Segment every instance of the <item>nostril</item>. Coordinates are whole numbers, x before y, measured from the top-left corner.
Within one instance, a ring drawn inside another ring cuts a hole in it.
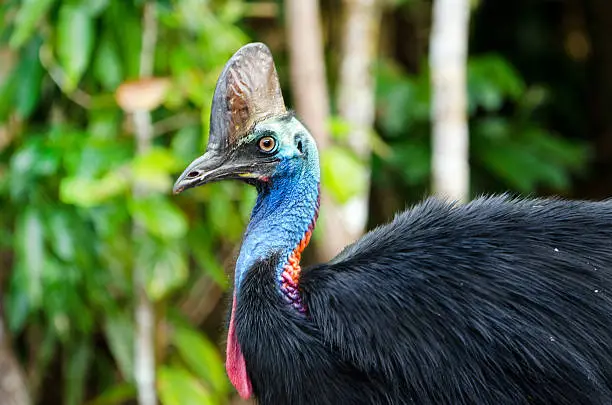
[[[303,149],[302,142],[300,139],[297,144],[297,148],[300,153],[303,153]]]
[[[188,173],[187,177],[189,178],[193,178],[198,176],[199,174],[199,172],[197,171],[193,171],[189,173]]]

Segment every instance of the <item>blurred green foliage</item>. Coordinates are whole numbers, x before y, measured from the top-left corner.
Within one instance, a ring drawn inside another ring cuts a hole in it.
[[[154,111],[155,144],[148,152],[135,158],[135,141],[130,115],[124,115],[114,100],[114,93],[122,82],[138,80],[143,2],[72,0],[5,1],[0,7],[0,46],[4,66],[0,78],[0,116],[4,140],[0,153],[0,246],[3,251],[15,251],[5,301],[7,326],[15,336],[32,340],[28,355],[41,379],[53,371],[50,363],[60,354],[63,386],[62,404],[83,404],[91,374],[95,373],[97,398],[92,403],[120,403],[136,395],[128,387],[134,382],[132,268],[136,259],[145,265],[147,293],[163,316],[161,327],[167,331],[167,345],[159,349],[158,387],[162,404],[224,404],[230,391],[219,350],[206,335],[191,328],[177,305],[199,283],[215,284],[223,290],[229,285],[221,264],[240,237],[254,192],[236,184],[215,185],[175,199],[168,194],[175,175],[204,148],[212,92],[219,72],[230,55],[249,39],[235,24],[242,16],[241,1],[216,2],[188,0],[156,3],[159,24],[155,60],[155,75],[170,78],[171,86],[163,105]],[[135,183],[147,186],[148,197],[134,200],[131,193]],[[132,220],[142,223],[147,232],[133,235]]]
[[[487,192],[511,191],[525,194],[536,193],[542,189],[550,189],[557,193],[568,191],[571,186],[572,176],[581,174],[588,163],[589,151],[588,144],[570,140],[546,129],[545,124],[538,121],[538,110],[548,102],[546,89],[536,85],[528,86],[517,71],[502,57],[492,54],[471,57],[468,62],[468,112],[470,128],[470,162],[472,170],[472,196]],[[430,79],[427,67],[423,66],[419,75],[408,75],[391,61],[383,60],[377,70],[378,130],[393,152],[384,162],[375,161],[375,182],[400,181],[406,186],[421,189],[428,189],[430,174],[431,140],[430,103]],[[391,166],[399,176],[388,178],[380,165]]]

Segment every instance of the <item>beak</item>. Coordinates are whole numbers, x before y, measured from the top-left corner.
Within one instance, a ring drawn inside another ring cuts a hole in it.
[[[187,189],[208,183],[228,178],[234,177],[237,169],[221,155],[212,151],[207,151],[205,154],[195,159],[184,171],[179,177],[175,183],[173,189],[173,194],[178,194]]]

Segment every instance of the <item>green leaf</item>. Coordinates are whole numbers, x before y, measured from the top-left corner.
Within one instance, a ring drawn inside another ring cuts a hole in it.
[[[537,187],[542,186],[552,187],[558,190],[566,190],[570,185],[570,173],[583,171],[588,158],[588,151],[582,143],[570,142],[528,122],[517,126],[498,117],[492,117],[479,120],[473,128],[473,153],[475,157],[483,162],[488,170],[506,182],[507,186],[526,193],[537,191]]]
[[[19,74],[19,70],[14,67],[0,86],[0,122],[5,122],[8,116],[12,111],[14,107],[14,102],[15,94],[18,89],[18,82],[17,78]]]
[[[74,90],[88,66],[93,48],[94,38],[94,22],[87,9],[83,7],[74,6],[70,4],[65,4],[60,8],[57,26],[57,47],[58,59],[66,74],[67,79],[66,84],[68,91]]]
[[[241,0],[227,0],[223,5],[222,9],[218,12],[219,18],[221,22],[230,26],[236,25],[239,20],[244,17],[246,11],[247,5]]]
[[[54,2],[54,0],[24,0],[17,14],[15,22],[15,28],[9,41],[11,47],[16,48],[23,46],[30,38],[34,32],[38,23],[47,13]]]
[[[10,331],[16,334],[20,332],[25,325],[26,322],[31,309],[31,306],[28,294],[23,293],[29,289],[29,278],[22,266],[15,266],[10,282],[10,286],[6,301],[6,309],[7,321]]]
[[[123,165],[127,165],[132,159],[133,151],[131,147],[116,140],[115,135],[105,134],[93,134],[94,136],[88,137],[86,133],[73,133],[72,138],[78,140],[85,139],[85,143],[82,149],[75,146],[66,147],[71,153],[63,158],[64,160],[67,172],[72,175],[89,178],[99,178],[107,175],[109,171],[116,169],[119,170]],[[105,124],[109,126],[103,130],[107,131],[112,131],[114,126],[117,131],[117,116],[109,116],[112,122]],[[120,175],[127,178],[127,172]]]
[[[213,396],[195,377],[185,370],[180,368],[164,366],[160,368],[157,374],[157,382],[160,400],[163,405],[215,405],[215,401]]]
[[[406,182],[411,185],[416,185],[421,184],[427,181],[431,172],[431,152],[429,143],[423,142],[416,140],[407,140],[395,148],[391,162],[401,171]]]
[[[36,183],[39,178],[54,175],[57,171],[59,167],[60,155],[57,149],[45,144],[42,137],[30,134],[24,146],[12,156],[10,164],[10,191],[12,199],[18,199],[33,192],[39,188]]]
[[[89,120],[89,126],[87,132],[91,134],[92,139],[98,139],[106,141],[114,142],[113,140],[119,131],[120,118],[116,111],[110,110],[101,110],[93,109],[88,112],[90,113]],[[100,147],[96,147],[97,155],[100,155]],[[99,164],[101,165],[95,165],[97,170],[105,165]],[[86,159],[82,159],[82,167]],[[117,157],[114,153],[109,155]],[[104,155],[102,159],[107,158]],[[97,145],[91,145],[94,147]]]
[[[228,191],[234,186],[228,183],[218,183],[210,186],[209,189],[212,196],[208,201],[207,207],[207,218],[212,229],[215,233],[224,235],[227,240],[237,242],[241,238],[243,230],[243,224],[235,203],[230,200]]]
[[[25,207],[23,212],[18,219],[16,232],[17,254],[19,271],[25,272],[25,280],[27,283],[23,292],[28,298],[33,307],[38,307],[42,301],[43,290],[42,285],[42,277],[45,266],[46,258],[46,252],[44,244],[44,232],[42,216],[40,212],[35,208],[31,206]]]
[[[189,230],[188,241],[192,254],[198,266],[218,284],[224,288],[229,287],[228,278],[222,265],[219,261],[215,254],[217,249],[214,249],[212,240],[213,234],[210,229],[201,224]]]
[[[340,140],[344,140],[350,135],[351,131],[351,124],[340,116],[332,116],[328,121],[327,125],[329,132],[333,138]]]
[[[47,221],[47,232],[50,236],[51,244],[56,255],[63,260],[68,261],[72,261],[75,257],[75,247],[78,245],[73,233],[74,229],[74,224],[67,212],[56,207],[53,207],[46,219]]]
[[[488,111],[496,111],[500,109],[504,101],[504,97],[500,89],[488,82],[483,82],[476,84],[468,85],[468,99],[470,106],[470,110],[473,110],[479,106],[481,106]]]
[[[547,160],[552,162],[560,166],[578,170],[583,169],[587,162],[588,154],[588,149],[582,143],[573,143],[561,137],[557,137],[552,134],[540,129],[533,128],[525,131],[525,135],[529,140],[530,145],[536,152]]]
[[[181,167],[178,161],[170,151],[162,148],[153,148],[146,153],[137,157],[133,162],[132,167],[135,183],[141,185],[145,186],[148,190],[153,191],[167,192],[171,189],[173,180],[169,175]]]
[[[173,137],[171,143],[171,147],[173,152],[178,159],[180,159],[180,164],[185,167],[196,157],[194,151],[200,150],[202,136],[201,133],[201,128],[196,126],[187,126],[180,129]]]
[[[194,69],[190,69],[178,73],[176,78],[178,86],[180,86],[187,96],[195,105],[199,106],[205,104],[205,96],[201,89],[205,87],[205,82],[206,78],[203,71]]]
[[[91,360],[92,349],[89,341],[82,340],[77,343],[71,345],[69,353],[67,357],[65,367],[67,378],[64,379],[64,405],[79,405],[83,403],[88,367]]]
[[[414,86],[409,81],[400,81],[386,93],[385,98],[381,100],[381,106],[380,110],[381,122],[386,132],[393,136],[398,136],[408,129],[413,117],[410,108],[414,105],[415,91]]]
[[[135,387],[131,384],[121,383],[107,388],[96,398],[86,403],[86,405],[118,405],[128,403],[132,403],[136,396],[137,395]]]
[[[145,272],[146,291],[153,301],[158,301],[164,298],[175,289],[184,285],[188,277],[188,270],[185,253],[179,241],[162,241],[146,236],[142,240],[137,258],[138,268]]]
[[[119,56],[115,43],[111,40],[109,36],[104,36],[98,47],[93,66],[93,72],[97,80],[99,80],[105,90],[114,92],[121,83],[123,79],[123,75],[122,62]]]
[[[116,44],[122,62],[124,77],[129,79],[133,79],[137,77],[139,72],[140,62],[141,38],[142,34],[141,25],[141,16],[138,8],[134,7],[133,2],[121,1],[111,1],[108,11],[104,13],[105,23],[105,31],[113,34],[113,43]]]
[[[95,17],[102,13],[108,7],[110,0],[79,0],[79,6],[83,7],[88,13],[91,17]]]
[[[130,220],[127,208],[123,203],[119,204],[109,204],[88,210],[88,216],[94,226],[96,234],[98,234],[101,240],[105,240],[114,241],[122,238],[120,236]],[[131,236],[123,234],[124,237]]]
[[[468,63],[468,100],[470,111],[474,111],[476,107],[481,107],[488,111],[494,111],[499,110],[506,99],[514,100],[518,100],[525,90],[525,85],[517,71],[503,58],[496,55],[484,55],[476,57],[470,59]]]
[[[117,311],[111,311],[106,318],[104,325],[104,331],[109,347],[123,377],[127,381],[133,381],[134,377],[134,349],[133,345],[134,337],[134,331],[131,318]]]
[[[123,193],[127,190],[129,185],[128,180],[120,171],[113,171],[98,180],[80,177],[67,177],[63,179],[60,184],[60,198],[62,202],[87,207],[98,205]]]
[[[362,163],[352,154],[348,150],[337,147],[331,147],[323,151],[321,158],[321,169],[322,183],[331,193],[335,200],[341,204],[348,202],[351,198],[364,193],[367,187],[367,173],[365,165]]]
[[[160,196],[153,196],[146,198],[132,201],[130,205],[130,210],[135,220],[146,228],[151,234],[163,239],[171,239],[183,237],[187,231],[187,221],[183,213],[172,203],[167,198]]]
[[[569,179],[564,171],[535,155],[523,146],[519,145],[506,144],[502,146],[490,147],[481,151],[481,158],[493,172],[503,179],[511,186],[524,193],[534,192],[539,183],[547,184],[554,187],[560,189],[567,187]]]
[[[86,297],[79,293],[77,289],[82,281],[83,271],[72,265],[61,263],[50,255],[45,262],[43,277],[44,292],[43,309],[57,335],[64,343],[70,341],[74,336],[76,332],[90,333],[93,326],[93,314],[87,308]]]
[[[377,111],[380,124],[383,130],[387,135],[396,137],[404,133],[409,127],[416,117],[414,114],[414,107],[416,102],[417,92],[416,83],[391,62],[382,61],[377,68]]]
[[[173,342],[177,349],[183,360],[190,368],[194,372],[204,381],[208,383],[217,393],[224,394],[228,393],[230,389],[226,375],[223,360],[219,354],[218,349],[207,339],[202,335],[193,330],[181,327],[177,327],[174,332],[173,337]]]
[[[510,122],[504,118],[496,116],[491,116],[480,119],[475,123],[473,132],[476,142],[479,141],[478,137],[482,137],[493,142],[498,142],[509,138],[512,130]]]
[[[22,57],[18,67],[17,75],[16,79],[18,84],[15,94],[15,110],[21,117],[26,118],[30,116],[34,110],[40,98],[41,86],[44,72],[39,60],[39,51],[42,41],[38,39],[29,43],[22,53]]]

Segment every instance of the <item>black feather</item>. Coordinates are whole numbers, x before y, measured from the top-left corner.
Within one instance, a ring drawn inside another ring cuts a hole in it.
[[[274,276],[278,255],[256,263],[247,273],[239,294],[235,326],[256,396],[262,405],[341,404],[612,404],[612,202],[575,202],[555,200],[522,200],[494,197],[478,199],[464,206],[449,204],[432,199],[396,217],[394,221],[367,234],[329,263],[304,269],[299,288],[308,311],[304,316],[287,305],[278,294]]]

